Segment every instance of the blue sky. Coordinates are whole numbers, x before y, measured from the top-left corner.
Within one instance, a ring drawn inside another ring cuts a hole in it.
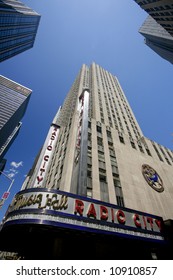
[[[164,60],[145,45],[142,36],[137,32],[147,16],[147,14],[132,0],[50,0],[23,0],[23,2],[42,15],[35,43],[33,48],[0,64],[0,73],[5,76],[33,90],[32,95],[25,116],[22,121],[23,125],[17,138],[6,155],[8,161],[5,170],[6,174],[14,174],[14,184],[9,197],[0,211],[0,221],[15,193],[19,191],[26,175],[31,167],[35,158],[45,139],[51,122],[57,110],[62,103],[83,63],[89,65],[94,61],[105,69],[117,76],[139,124],[145,136],[168,148],[173,149],[172,122],[173,108],[172,79],[172,64]],[[0,198],[11,182],[1,175],[0,182]]]

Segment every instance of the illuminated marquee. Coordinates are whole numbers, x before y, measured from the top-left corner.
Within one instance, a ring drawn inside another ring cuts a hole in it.
[[[118,209],[118,206],[99,201],[77,196],[69,193],[53,190],[49,191],[45,189],[29,189],[20,192],[15,196],[8,210],[8,214],[5,222],[10,223],[12,221],[28,223],[34,220],[34,223],[39,223],[41,219],[41,224],[51,224],[58,227],[58,226],[71,228],[82,230],[86,229],[90,231],[103,231],[106,233],[132,235],[138,237],[148,238],[160,240],[163,240],[162,233],[162,218],[148,214],[125,208]]]
[[[23,258],[17,254],[19,253],[14,252],[2,251],[1,251],[0,252],[0,260],[19,260]]]

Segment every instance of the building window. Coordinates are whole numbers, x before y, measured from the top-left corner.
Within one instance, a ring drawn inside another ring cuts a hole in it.
[[[169,165],[171,165],[169,161],[165,152],[161,146],[159,145],[161,151],[165,159]]]
[[[165,158],[165,159],[170,166],[171,164],[168,159],[169,158]]]
[[[123,196],[121,185],[119,180],[115,179],[114,180],[114,184],[116,197],[117,201],[117,205],[120,206],[124,207],[125,206]]]
[[[158,157],[159,157],[160,161],[164,161],[163,160],[159,152],[154,143],[152,143],[153,146],[156,152]]]
[[[115,157],[115,151],[113,149],[109,148],[109,152],[110,156]]]
[[[98,153],[99,151],[104,153],[104,149],[103,146],[98,145]]]
[[[88,188],[87,189],[87,197],[92,198],[92,189]]]
[[[112,165],[112,175],[115,177],[119,177],[119,174],[118,167],[114,165]]]
[[[169,156],[172,162],[173,162],[173,158],[171,154],[167,148],[166,149],[167,153]]]
[[[104,161],[100,161],[99,159],[99,169],[105,169],[106,168],[105,163]]]
[[[59,189],[60,187],[60,179],[57,180],[56,188]]]
[[[92,158],[89,156],[88,155],[87,163],[91,165],[92,163]]]
[[[106,129],[107,136],[108,138],[112,138],[112,136],[111,131],[107,130]]]
[[[90,141],[88,141],[88,146],[91,147],[92,147],[92,142]]]
[[[103,139],[101,137],[97,137],[97,141],[98,145],[103,146]]]
[[[92,167],[92,165],[91,164],[87,164],[87,167],[90,171]]]
[[[104,150],[102,150],[98,149],[98,155],[104,155]]]
[[[125,144],[124,139],[123,137],[119,135],[119,139],[121,143]]]
[[[110,148],[113,147],[112,139],[108,140],[108,145]]]
[[[91,178],[92,176],[92,171],[91,170],[87,170],[87,176]]]
[[[117,196],[116,195],[117,201],[117,205],[122,207],[126,206],[124,204],[124,200],[123,197]]]
[[[88,188],[92,188],[92,178],[91,177],[87,177],[87,186]]]
[[[144,151],[141,145],[138,145],[140,152],[144,153]]]
[[[109,202],[108,187],[106,182],[101,180],[100,181],[100,192],[101,200],[107,202]]]
[[[102,129],[100,125],[99,127],[97,124],[96,128],[97,132],[102,133]]]
[[[91,133],[88,133],[88,140],[91,141]]]
[[[102,174],[99,174],[99,178],[100,182],[105,182],[106,184],[106,176]]]
[[[134,142],[130,141],[132,148],[136,149],[136,147]]]
[[[146,151],[149,156],[152,156],[149,149],[147,148],[146,147]]]
[[[115,156],[111,156],[110,154],[110,160],[112,165],[113,165],[117,164],[117,160]]]
[[[88,121],[88,128],[91,128],[91,123],[92,122]]]
[[[93,198],[92,197],[92,178],[87,176],[87,197]]]

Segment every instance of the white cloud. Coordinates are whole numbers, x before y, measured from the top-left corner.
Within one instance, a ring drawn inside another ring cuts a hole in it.
[[[18,162],[18,163],[14,161],[12,163],[11,161],[11,166],[15,168],[20,168],[18,167],[23,166],[23,161]]]
[[[15,177],[18,172],[14,172],[13,174],[12,172],[8,174],[8,177],[12,179],[13,178]]]
[[[12,168],[11,169],[10,168],[8,172],[14,172],[15,174],[16,170],[17,169]]]
[[[13,161],[10,163],[11,167],[9,170],[4,170],[4,172],[10,179],[14,179],[15,176],[19,173],[17,169],[18,169],[18,168],[23,166],[23,161],[17,162]]]

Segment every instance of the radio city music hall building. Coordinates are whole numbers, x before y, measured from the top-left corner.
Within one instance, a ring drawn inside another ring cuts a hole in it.
[[[0,251],[14,252],[26,259],[157,259],[164,259],[171,258],[172,244],[171,234],[173,211],[173,184],[172,180],[173,162],[173,154],[171,150],[149,139],[144,136],[120,85],[116,77],[93,62],[90,67],[83,65],[66,98],[63,105],[58,111],[53,120],[43,146],[38,155],[20,191],[16,194],[11,203],[4,218],[0,234],[1,238]]]

